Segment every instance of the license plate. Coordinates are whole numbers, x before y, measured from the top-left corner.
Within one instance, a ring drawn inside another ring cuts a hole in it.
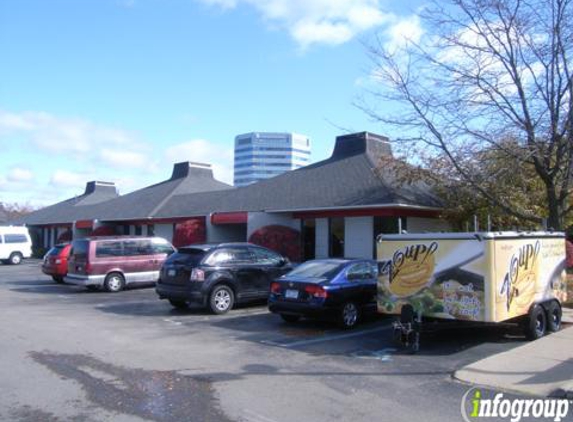
[[[290,290],[286,290],[285,294],[285,298],[290,299],[297,299],[298,297],[299,291],[297,290],[292,290],[288,289]]]
[[[167,273],[168,276],[174,277],[176,274],[176,270],[174,269],[169,269]]]

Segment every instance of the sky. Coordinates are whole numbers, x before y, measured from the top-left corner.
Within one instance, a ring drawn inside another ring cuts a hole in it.
[[[385,135],[385,128],[370,119],[353,104],[362,96],[373,69],[365,45],[377,36],[389,47],[424,35],[416,14],[422,5],[421,1],[361,0],[0,0],[0,202],[42,207],[83,193],[86,182],[94,180],[114,182],[121,195],[170,178],[174,162],[192,161],[212,164],[216,179],[232,184],[234,136],[255,131],[297,132],[311,137],[313,163],[331,155],[335,137],[349,132],[368,131]]]

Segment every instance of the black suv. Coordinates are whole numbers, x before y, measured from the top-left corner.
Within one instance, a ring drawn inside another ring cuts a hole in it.
[[[220,244],[194,245],[180,248],[166,260],[162,267],[156,289],[160,299],[168,299],[172,306],[179,308],[186,308],[189,302],[201,303],[216,314],[224,314],[236,303],[268,298],[271,281],[292,270],[292,266],[288,259],[268,249],[248,243],[225,243]]]

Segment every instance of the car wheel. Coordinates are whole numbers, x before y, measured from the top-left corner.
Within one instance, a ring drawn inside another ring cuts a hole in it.
[[[21,254],[17,252],[15,252],[11,254],[9,258],[9,263],[13,265],[17,265],[21,263],[22,259],[23,258]]]
[[[551,301],[548,306],[546,311],[547,323],[547,332],[557,332],[561,327],[562,316],[562,312],[561,307],[557,301]]]
[[[341,308],[339,318],[339,325],[345,329],[349,329],[354,327],[358,321],[359,316],[359,312],[358,308],[355,303],[351,302],[346,302]]]
[[[525,323],[524,329],[527,340],[535,340],[540,338],[544,336],[546,332],[547,328],[547,320],[545,312],[543,308],[539,305],[534,305],[530,311]]]
[[[175,300],[169,299],[169,303],[175,308],[180,309],[187,309],[188,307],[188,303],[182,300]]]
[[[63,277],[57,276],[52,276],[53,281],[57,283],[62,283],[64,282]]]
[[[209,297],[209,306],[211,311],[215,314],[223,314],[229,311],[233,307],[234,301],[234,295],[233,291],[229,286],[225,285],[216,285],[212,290]]]
[[[124,288],[125,280],[122,274],[118,273],[111,273],[106,276],[104,283],[104,287],[108,292],[115,293],[120,291]]]
[[[298,315],[284,314],[280,314],[281,318],[286,322],[291,323],[295,323],[299,321],[301,317]]]

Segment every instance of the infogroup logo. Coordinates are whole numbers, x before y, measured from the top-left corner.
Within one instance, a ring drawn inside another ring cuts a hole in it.
[[[535,420],[546,421],[561,422],[568,414],[572,406],[570,400],[565,399],[541,398],[505,398],[503,393],[495,392],[489,392],[476,388],[472,388],[465,393],[462,399],[461,408],[461,412],[463,419],[467,422],[486,421],[487,419],[506,420],[512,422],[531,421]]]

